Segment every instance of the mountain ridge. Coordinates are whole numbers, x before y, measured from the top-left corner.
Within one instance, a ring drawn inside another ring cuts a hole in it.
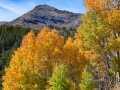
[[[6,21],[0,21],[0,25],[3,25],[8,22]]]
[[[41,5],[36,6],[33,10],[31,10],[28,12],[17,18],[10,22],[6,23],[8,25],[18,25],[26,27],[30,27],[34,29],[40,29],[44,27],[45,26],[52,25],[60,27],[74,28],[78,27],[81,22],[82,22],[81,17],[84,14],[80,14],[67,11],[63,10],[59,10],[55,8],[45,4]]]

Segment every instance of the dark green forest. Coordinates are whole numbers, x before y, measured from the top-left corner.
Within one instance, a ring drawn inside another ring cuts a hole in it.
[[[0,27],[0,77],[3,75],[4,75],[4,69],[6,65],[6,67],[8,66],[12,55],[14,51],[15,50],[20,46],[21,40],[25,34],[26,35],[30,30],[30,28],[26,28],[18,26],[11,26],[3,25],[1,26]],[[1,77],[0,80],[0,87],[2,82],[2,81]]]

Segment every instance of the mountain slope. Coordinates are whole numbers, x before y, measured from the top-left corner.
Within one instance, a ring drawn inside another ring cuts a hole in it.
[[[49,5],[39,5],[37,6],[32,10],[25,14],[17,18],[12,21],[7,23],[9,25],[16,25],[25,26],[29,26],[35,29],[39,29],[43,27],[43,26],[52,25],[61,27],[65,27],[64,26],[68,28],[73,27],[71,28],[76,27],[82,22],[81,19],[82,14],[79,14],[66,11],[56,9],[56,8],[48,6]]]
[[[0,25],[2,25],[8,22],[4,21],[0,21]]]

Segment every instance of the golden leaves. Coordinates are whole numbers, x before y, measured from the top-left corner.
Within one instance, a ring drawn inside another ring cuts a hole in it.
[[[106,1],[104,0],[85,0],[86,6],[87,4],[87,9],[90,10],[94,9],[95,10],[101,10],[103,6],[104,7],[106,3]]]
[[[109,29],[111,29],[112,34],[113,32],[118,33],[120,30],[120,10],[112,10],[114,11],[110,12],[109,12],[108,17],[107,21],[108,19]]]
[[[57,64],[65,63],[69,68],[71,72],[72,75],[73,73],[76,77],[76,80],[79,79],[82,69],[87,63],[86,57],[85,56],[83,52],[81,52],[79,46],[80,44],[81,43],[76,40],[71,39],[73,38],[68,38],[68,41],[67,39],[66,44],[64,44],[64,40],[63,36],[59,35],[59,34],[54,28],[51,32],[46,26],[44,29],[40,31],[40,32],[36,37],[33,31],[30,32],[23,38],[21,46],[14,53],[10,62],[10,64],[8,68],[6,68],[6,74],[7,75],[3,76],[4,83],[3,81],[3,90],[11,90],[28,89],[35,90],[36,88],[40,88],[38,77],[41,78],[41,75],[43,75],[47,78],[50,78],[52,74],[53,68],[56,64],[59,65]],[[43,84],[46,82],[42,82]],[[45,86],[44,87],[45,89]]]
[[[74,80],[75,78],[78,82],[79,78],[80,74],[81,74],[82,70],[88,62],[84,54],[85,53],[80,51],[79,43],[78,45],[79,41],[78,43],[75,39],[74,41],[70,36],[67,41],[66,42],[66,43],[63,48],[64,53],[63,56],[62,63],[68,64],[67,65],[70,71],[70,75],[74,75],[75,76]]]
[[[24,79],[27,79],[27,77],[25,77],[25,73],[27,73],[28,72],[23,69],[28,68],[32,74],[31,70],[35,72],[38,76],[44,72],[44,70],[47,70],[47,76],[49,72],[50,73],[53,73],[51,72],[53,65],[53,63],[57,63],[57,61],[60,57],[62,51],[61,50],[64,44],[64,38],[58,34],[58,33],[55,29],[52,31],[45,27],[38,35],[37,38],[35,35],[33,31],[29,32],[23,39],[22,42],[21,47],[16,50],[10,62],[10,66],[7,68],[6,69],[6,74],[7,75],[3,76],[4,83],[3,81],[3,86],[4,86],[3,90],[19,90],[21,87],[21,84],[19,83],[25,83]],[[35,84],[35,87],[31,88],[34,89],[39,86],[36,85],[38,84],[37,81],[33,84]],[[26,89],[30,87],[31,85],[28,85],[29,87],[26,87],[22,86],[22,87],[26,88]],[[33,82],[31,81],[30,81],[29,84]],[[34,76],[33,78],[30,79],[34,79]]]

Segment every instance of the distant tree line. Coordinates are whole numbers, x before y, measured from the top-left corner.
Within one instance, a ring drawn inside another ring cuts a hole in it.
[[[75,28],[70,27],[72,28],[60,27],[58,27],[53,25],[49,25],[47,26],[51,29],[55,29],[58,30],[59,33],[63,36],[64,36],[64,38],[65,42],[68,38],[69,37],[75,38],[74,37],[74,35],[77,31],[77,29]]]

